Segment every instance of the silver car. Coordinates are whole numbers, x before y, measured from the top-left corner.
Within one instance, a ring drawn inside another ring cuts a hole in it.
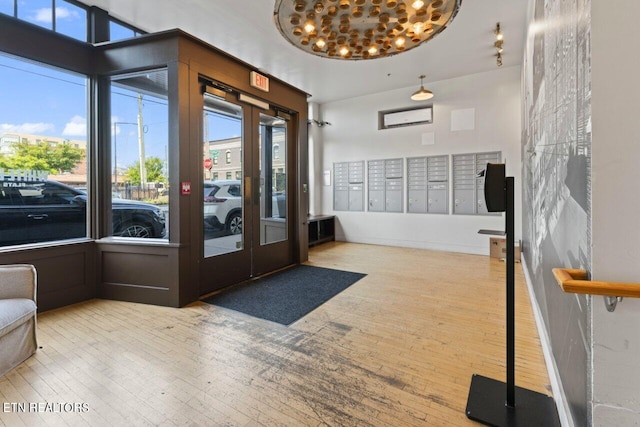
[[[242,192],[240,180],[217,180],[204,182],[204,216],[205,224],[211,227],[218,229],[223,228],[232,234],[242,234]]]

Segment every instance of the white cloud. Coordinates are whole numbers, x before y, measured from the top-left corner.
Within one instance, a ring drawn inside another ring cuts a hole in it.
[[[37,22],[47,24],[51,24],[52,20],[52,8],[42,8],[36,10],[34,14],[31,17],[31,19]],[[79,14],[75,11],[70,10],[64,7],[56,7],[56,17],[58,20],[63,19],[71,19],[78,18]]]
[[[52,8],[43,8],[35,11],[35,13],[31,18],[35,21],[40,23],[49,24],[52,22]]]
[[[3,123],[4,124],[0,124],[0,130],[4,133],[14,133],[37,134],[42,134],[51,133],[55,130],[55,126],[51,123],[25,123],[16,125]]]
[[[66,124],[64,129],[62,133],[65,136],[79,136],[86,137],[87,133],[87,127],[86,118],[77,115],[72,117],[70,121]]]
[[[56,15],[57,19],[74,19],[81,18],[80,14],[76,11],[67,9],[68,8],[60,7],[56,7]]]

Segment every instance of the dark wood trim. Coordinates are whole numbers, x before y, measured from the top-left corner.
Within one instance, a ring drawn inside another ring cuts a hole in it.
[[[94,49],[92,45],[54,32],[0,13],[0,51],[23,58],[50,65],[70,71],[92,76],[94,68]]]
[[[11,264],[24,263],[34,265],[38,274],[37,291],[37,305],[40,312],[50,310],[90,299],[96,297],[96,250],[94,241],[79,241],[81,242],[57,243],[49,246],[28,248],[12,251],[4,251],[0,253],[0,264]]]

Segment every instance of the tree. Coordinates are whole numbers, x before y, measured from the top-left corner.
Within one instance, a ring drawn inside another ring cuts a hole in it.
[[[149,157],[145,159],[145,163],[147,178],[147,182],[161,182],[166,183],[167,179],[163,172],[164,163],[163,160],[157,157]],[[128,167],[124,175],[131,184],[138,185],[141,183],[140,174],[140,161],[136,161],[135,164]]]
[[[12,145],[14,153],[10,155],[0,155],[0,168],[7,169],[38,170],[47,171],[51,173],[56,174],[67,172],[71,172],[84,158],[86,154],[84,149],[74,147],[67,143],[56,144],[53,147],[49,142],[44,141],[34,144],[30,144],[27,142],[17,142]]]

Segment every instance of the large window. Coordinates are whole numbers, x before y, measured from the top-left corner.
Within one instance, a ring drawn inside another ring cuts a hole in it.
[[[87,13],[84,8],[67,1],[61,0],[56,0],[55,15],[55,23],[54,30],[57,32],[82,41],[87,41]]]
[[[87,237],[86,189],[87,185],[87,77],[72,74],[48,67],[0,55],[0,142],[0,246],[42,242]]]
[[[122,22],[114,19],[110,19],[109,23],[110,35],[110,40],[115,41],[139,36],[143,33],[137,29]]]
[[[137,237],[166,238],[168,229],[169,183],[168,154],[168,124],[167,69],[162,69],[114,77],[111,83],[111,133],[112,173],[111,177],[113,201],[113,235],[121,237]],[[132,200],[146,215],[139,212],[134,215],[119,216],[119,212],[124,204],[131,204]]]
[[[48,29],[74,38],[83,41],[87,41],[87,13],[86,8],[74,2],[63,0],[31,0],[27,2],[15,0],[0,0],[0,12]]]
[[[88,19],[89,14],[87,6],[73,0],[31,0],[27,1],[17,0],[0,0],[0,13],[25,21],[84,42],[88,41],[88,30],[90,25],[94,25],[94,21]],[[109,16],[108,21],[110,34],[108,38],[112,41],[135,37],[145,34],[144,31]]]
[[[0,0],[0,13],[2,13],[10,16],[14,16],[15,12],[14,7],[14,0]]]

